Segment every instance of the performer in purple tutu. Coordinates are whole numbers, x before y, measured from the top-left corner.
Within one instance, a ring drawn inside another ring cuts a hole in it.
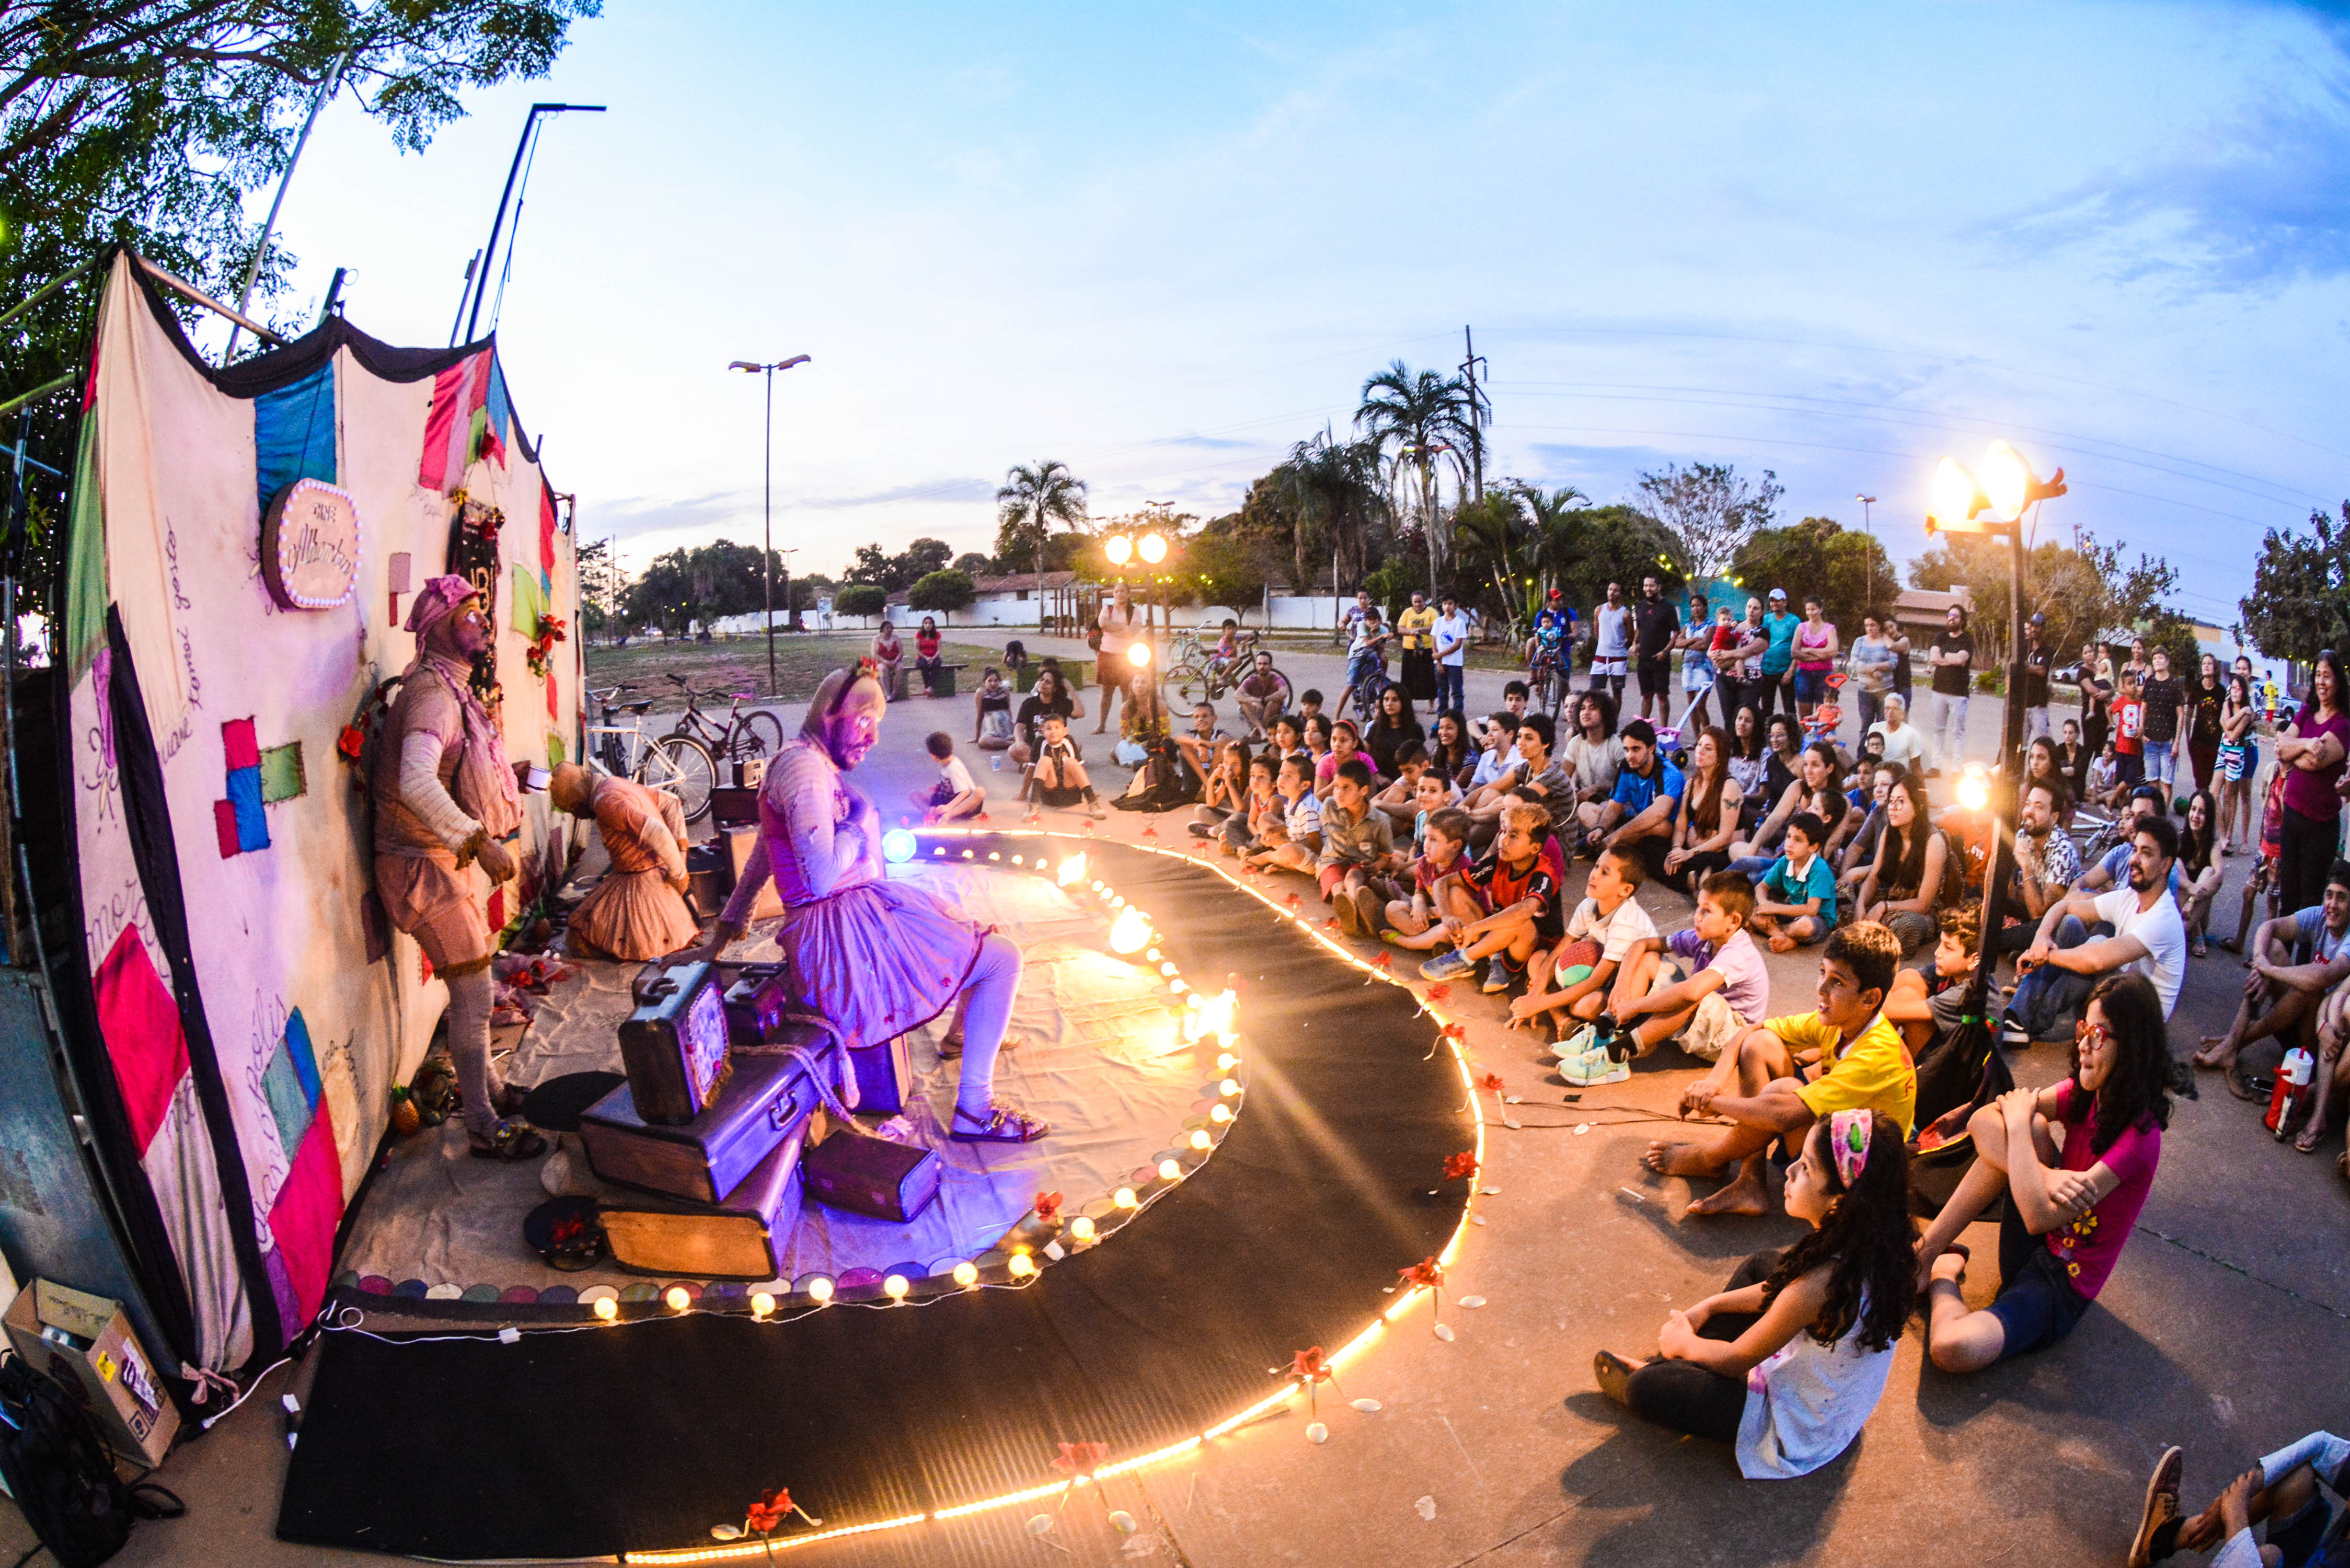
[[[849,1045],[878,1045],[922,1024],[962,1001],[963,1045],[959,1090],[948,1136],[960,1141],[1024,1143],[1045,1136],[1045,1124],[992,1096],[992,1075],[1021,976],[1021,950],[1008,938],[969,923],[920,887],[886,879],[879,812],[842,777],[872,750],[888,704],[875,666],[868,659],[853,670],[835,670],[820,684],[797,738],[785,746],[767,770],[760,799],[761,837],[708,941],[678,959],[712,960],[743,933],[757,896],[772,875],[788,913],[777,938],[788,960],[794,1006],[829,1020]]]

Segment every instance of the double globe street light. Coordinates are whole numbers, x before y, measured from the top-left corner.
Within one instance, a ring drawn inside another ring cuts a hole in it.
[[[1108,533],[1103,539],[1104,555],[1123,578],[1127,566],[1138,558],[1146,566],[1157,566],[1165,560],[1170,547],[1167,539],[1157,528],[1147,528],[1138,532],[1129,528]],[[1127,652],[1128,660],[1139,669],[1149,668],[1152,656],[1148,635],[1132,642]]]

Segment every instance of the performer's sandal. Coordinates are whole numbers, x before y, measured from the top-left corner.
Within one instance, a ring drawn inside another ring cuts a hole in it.
[[[525,1123],[515,1120],[501,1120],[494,1128],[489,1140],[484,1142],[467,1134],[472,1158],[510,1162],[535,1158],[546,1151],[546,1139]]]
[[[952,1115],[948,1137],[957,1141],[1021,1143],[1033,1142],[1047,1135],[1048,1126],[1023,1110],[1001,1102],[993,1102],[984,1119],[976,1119],[958,1106]]]

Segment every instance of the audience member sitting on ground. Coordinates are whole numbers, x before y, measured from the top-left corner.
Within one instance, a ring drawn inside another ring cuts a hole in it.
[[[1744,837],[1751,838],[1774,805],[1800,778],[1801,751],[1800,732],[1792,716],[1783,712],[1764,716],[1762,721],[1765,756],[1760,782],[1752,787],[1746,788],[1742,809]]]
[[[2013,1089],[1967,1116],[1976,1158],[1918,1244],[1916,1267],[1921,1284],[1930,1276],[1929,1351],[1932,1363],[1946,1373],[1970,1374],[2008,1357],[2046,1348],[2068,1335],[2100,1292],[2123,1250],[2153,1180],[2170,1110],[2165,1005],[2154,986],[2139,975],[2116,973],[2098,981],[2076,1031],[2074,1075],[2045,1089]],[[2003,1195],[2008,1198],[1999,1238],[2000,1291],[1990,1308],[1971,1312],[1960,1293],[1969,1252],[1957,1237]]]
[[[1936,934],[1940,909],[1952,901],[1957,872],[1950,867],[1948,839],[1929,820],[1925,783],[1913,773],[1900,777],[1888,791],[1883,808],[1887,815],[1877,855],[1854,903],[1861,919],[1883,924],[1892,930],[1903,954],[1912,953]]]
[[[2151,784],[2133,785],[2120,806],[2120,816],[2114,826],[2116,843],[2093,865],[2086,867],[2075,884],[2075,891],[2095,894],[2126,885],[2131,854],[2131,840],[2137,822],[2162,815],[2159,791]],[[2169,888],[2176,897],[2183,885],[2174,863]]]
[[[1884,830],[1886,800],[1906,771],[1896,764],[1880,764],[1872,769],[1864,817],[1856,832],[1846,840],[1838,860],[1839,890],[1848,898],[1857,894],[1860,886],[1874,866]]]
[[[2207,955],[2207,940],[2211,907],[2223,881],[2224,868],[2220,862],[2217,802],[2209,790],[2198,790],[2187,798],[2187,811],[2180,838],[2178,897],[2193,957]]]
[[[983,751],[1002,751],[1011,747],[1014,738],[1011,688],[1004,682],[1001,670],[990,666],[983,672],[981,685],[974,694],[974,732],[972,742]]]
[[[1295,714],[1284,714],[1274,720],[1272,726],[1269,751],[1276,763],[1292,756],[1297,756],[1311,763],[1313,755],[1305,748],[1302,721]]]
[[[1246,864],[1258,868],[1280,868],[1313,874],[1318,872],[1322,834],[1320,802],[1311,787],[1311,772],[1305,761],[1293,757],[1284,760],[1276,777],[1276,789],[1284,806],[1281,824],[1259,836],[1259,848],[1247,857]]]
[[[1518,762],[1515,742],[1518,715],[1502,710],[1488,716],[1479,735],[1480,751],[1463,791],[1468,796],[1505,775]]]
[[[1716,726],[1699,731],[1690,753],[1690,761],[1684,794],[1685,808],[1677,817],[1672,846],[1661,863],[1666,882],[1686,895],[1708,877],[1729,867],[1731,845],[1738,827],[1742,795],[1725,765],[1730,743],[1726,732]]]
[[[1711,1063],[1768,1013],[1768,969],[1747,928],[1754,902],[1752,883],[1734,872],[1718,871],[1700,882],[1693,926],[1667,938],[1648,993],[1614,1009],[1619,1024],[1631,1028],[1638,1055],[1647,1055],[1666,1041],[1676,1039],[1689,1054]]]
[[[1193,806],[1194,821],[1188,826],[1192,836],[1205,838],[1214,836],[1225,822],[1237,814],[1244,815],[1248,793],[1249,754],[1246,742],[1227,739],[1220,743],[1201,786],[1200,799]]]
[[[1393,683],[1381,691],[1375,716],[1364,739],[1374,772],[1381,778],[1391,780],[1398,775],[1398,755],[1405,745],[1425,748],[1426,732],[1414,713],[1404,686]]]
[[[1638,858],[1624,850],[1605,850],[1586,880],[1586,898],[1577,905],[1560,939],[1534,955],[1528,969],[1526,993],[1512,1002],[1509,1018],[1513,1028],[1561,1012],[1586,1023],[1607,1011],[1617,1012],[1648,993],[1656,970],[1655,951],[1659,945],[1654,925],[1636,898],[1644,875]],[[1566,1018],[1557,1020],[1562,1039],[1570,1030]],[[1548,989],[1555,977],[1563,989]]]
[[[1762,1157],[1772,1142],[1784,1137],[1792,1142],[1817,1119],[1836,1110],[1872,1109],[1890,1116],[1906,1138],[1914,1116],[1917,1072],[1900,1036],[1881,1012],[1901,957],[1898,940],[1882,925],[1863,920],[1833,932],[1822,958],[1814,1012],[1770,1019],[1745,1033],[1681,1098],[1679,1114],[1728,1117],[1734,1125],[1695,1142],[1652,1140],[1641,1159],[1659,1175],[1706,1177],[1735,1165],[1738,1174],[1717,1192],[1689,1205],[1689,1214],[1767,1213]]]
[[[1469,775],[1478,761],[1479,750],[1471,735],[1465,715],[1458,710],[1448,710],[1437,715],[1427,749],[1429,766],[1440,772],[1455,792],[1465,790]]]
[[[2350,1500],[2350,1440],[2320,1429],[2266,1457],[2239,1476],[2202,1511],[2189,1520],[2180,1518],[2179,1494],[2183,1474],[2183,1450],[2173,1446],[2162,1455],[2148,1483],[2140,1525],[2126,1561],[2130,1568],[2149,1568],[2181,1551],[2217,1552],[2208,1568],[2336,1568],[2350,1558],[2350,1511],[2337,1516],[2319,1490],[2321,1480],[2339,1496]],[[2266,1544],[2254,1543],[2252,1526],[2266,1522]]]
[[[1346,762],[1361,756],[1369,766],[1367,753],[1363,752],[1359,731],[1351,720],[1340,719],[1332,723],[1329,730],[1329,750],[1317,758],[1315,769],[1315,792],[1326,806],[1330,799],[1338,768]]]
[[[1309,783],[1318,783],[1319,764],[1330,754],[1332,746],[1333,722],[1326,714],[1313,713],[1302,716],[1302,742],[1310,764],[1308,774]]]
[[[1271,653],[1261,649],[1253,654],[1251,671],[1242,677],[1235,690],[1236,703],[1250,727],[1250,739],[1266,735],[1273,722],[1282,714],[1286,690],[1281,679],[1274,670]]]
[[[2128,887],[2095,896],[2075,892],[2048,909],[2029,948],[2017,957],[2018,981],[2002,1023],[2002,1040],[2011,1045],[2064,1039],[2099,977],[2128,968],[2150,980],[2159,997],[2162,1015],[2166,1020],[2176,1007],[2187,961],[2187,940],[2177,901],[2168,889],[2177,847],[2177,829],[2168,816],[2150,815],[2135,825]],[[2100,938],[2092,934],[2092,924],[2109,926],[2113,934]]]
[[[1367,882],[1399,867],[1403,857],[1397,854],[1387,818],[1370,807],[1373,775],[1367,763],[1358,756],[1342,763],[1333,783],[1333,793],[1321,815],[1322,844],[1317,876],[1323,898],[1334,904],[1340,929],[1352,938],[1375,936],[1378,918],[1386,899],[1370,900]]]
[[[2084,794],[2089,804],[2106,810],[2116,810],[2131,786],[2125,777],[2116,743],[2109,739],[2086,770]]]
[[[1816,814],[1804,810],[1796,814],[1787,826],[1783,842],[1784,854],[1771,866],[1758,884],[1753,929],[1764,936],[1772,951],[1783,953],[1824,940],[1835,924],[1837,890],[1835,877],[1821,846],[1827,831]]]
[[[1519,759],[1513,766],[1462,801],[1462,809],[1471,817],[1474,836],[1482,840],[1497,831],[1501,813],[1510,799],[1533,797],[1550,808],[1553,802],[1564,802],[1572,793],[1572,779],[1551,753],[1555,730],[1549,716],[1536,712],[1519,718],[1515,749]]]
[[[1759,820],[1759,807],[1767,804],[1758,797],[1768,774],[1771,758],[1765,741],[1763,721],[1753,706],[1741,704],[1724,719],[1731,737],[1727,763],[1731,780],[1741,788],[1742,815],[1751,813]]]
[[[1066,719],[1057,711],[1045,713],[1042,722],[1044,739],[1024,794],[1032,805],[1026,820],[1040,820],[1043,808],[1065,809],[1083,804],[1090,815],[1099,818],[1107,815],[1079,757],[1076,742],[1068,734]]]
[[[1398,833],[1415,826],[1427,805],[1421,795],[1424,782],[1442,794],[1439,805],[1454,805],[1455,795],[1441,774],[1431,768],[1426,748],[1419,742],[1409,742],[1396,753],[1396,775],[1375,794],[1373,807],[1388,817]]]
[[[1823,833],[1834,835],[1814,842],[1813,850],[1832,852],[1850,835],[1851,827],[1836,833],[1850,807],[1843,794],[1841,766],[1833,742],[1818,740],[1798,753],[1795,775],[1752,836],[1731,846],[1731,867],[1757,879],[1773,865],[1787,824],[1798,812],[1810,812],[1823,823]]]
[[[1734,1446],[1740,1471],[1748,1480],[1789,1479],[1820,1469],[1848,1448],[1882,1397],[1914,1297],[1908,1206],[1908,1159],[1903,1130],[1890,1117],[1864,1109],[1835,1112],[1808,1129],[1784,1180],[1785,1210],[1814,1229],[1786,1251],[1755,1252],[1731,1275],[1727,1290],[1670,1314],[1659,1333],[1658,1357],[1638,1363],[1603,1350],[1594,1359],[1601,1391],[1657,1425]]]
[[[1482,988],[1490,994],[1506,991],[1538,949],[1555,945],[1564,933],[1557,866],[1544,849],[1550,836],[1550,815],[1539,802],[1513,797],[1502,805],[1499,831],[1489,852],[1460,873],[1450,888],[1450,906],[1440,926],[1455,949],[1419,966],[1423,979],[1446,982],[1473,974],[1479,961],[1490,961]]]
[[[2025,784],[2019,812],[2019,829],[2015,843],[2016,877],[2012,886],[2023,917],[2006,925],[1993,940],[1993,955],[2020,952],[2029,946],[2033,930],[2050,905],[2068,894],[2083,874],[2077,848],[2061,823],[2067,813],[2065,786],[2060,774],[2031,780]]]
[[[1243,855],[1262,846],[1262,836],[1269,826],[1279,827],[1286,809],[1275,784],[1283,760],[1268,752],[1248,759],[1245,790],[1238,805],[1226,815],[1214,819],[1202,836],[1212,836],[1227,854]],[[1194,825],[1193,831],[1199,833],[1201,825]]]
[[[1469,823],[1465,814],[1448,806],[1430,815],[1422,838],[1423,848],[1409,868],[1409,897],[1391,899],[1383,909],[1385,940],[1410,950],[1425,951],[1448,939],[1440,918],[1450,892],[1447,885],[1468,867]]]
[[[1586,829],[1596,822],[1596,812],[1611,793],[1623,760],[1622,745],[1617,735],[1617,712],[1614,698],[1605,691],[1588,691],[1570,697],[1565,734],[1560,738],[1556,749],[1557,760],[1572,777],[1575,823]],[[1565,813],[1562,803],[1559,821],[1565,823]]]
[[[2070,803],[2073,792],[2073,783],[2062,765],[2057,743],[2045,734],[2034,737],[2027,747],[2024,789],[2044,781],[2057,784],[2064,793],[2060,798],[2064,801],[2064,820],[2069,826],[2072,811]]]
[[[1597,822],[1584,834],[1583,852],[1596,856],[1603,848],[1628,848],[1640,857],[1647,875],[1660,877],[1686,785],[1684,774],[1657,753],[1655,730],[1646,720],[1637,719],[1625,726],[1620,736],[1625,759],[1608,800],[1602,805]]]
[[[1920,1059],[1937,1040],[1945,1037],[1960,1022],[1967,982],[1971,980],[1980,956],[1981,909],[1977,908],[1944,909],[1939,917],[1940,935],[1931,962],[1918,970],[1904,970],[1898,973],[1885,1006],[1886,1016],[1899,1030],[1913,1059]]]
[[[1308,688],[1298,696],[1297,714],[1301,721],[1321,716],[1325,700],[1322,692],[1317,689]]]
[[[2314,1153],[2336,1117],[2350,1113],[2350,985],[2337,986],[2320,1006],[2317,1031],[2318,1041],[2308,1119],[2295,1139],[2295,1147],[2303,1153]],[[2336,1157],[2336,1173],[2350,1180],[2350,1146]]]
[[[978,817],[985,808],[985,795],[955,752],[952,737],[944,732],[933,732],[926,737],[925,750],[939,765],[939,779],[931,787],[912,792],[911,800],[926,826]]]
[[[2238,929],[2233,939],[2223,939],[2219,944],[2230,951],[2242,952],[2261,901],[2264,899],[2269,919],[2280,913],[2280,882],[2277,865],[2282,846],[2282,798],[2285,781],[2284,769],[2272,769],[2261,819],[2254,864],[2242,889]],[[2251,967],[2249,957],[2243,965]]]
[[[1012,761],[1026,769],[1033,764],[1043,744],[1043,720],[1047,713],[1058,715],[1066,723],[1084,715],[1084,709],[1056,661],[1048,659],[1040,664],[1034,691],[1020,704],[1014,724],[1014,739],[1008,753]]]
[[[1191,729],[1173,737],[1174,743],[1183,761],[1202,784],[1212,771],[1217,749],[1232,738],[1218,723],[1216,711],[1211,702],[1201,701],[1192,706]]]
[[[2335,860],[2330,867],[2320,904],[2263,922],[2256,936],[2251,959],[2252,969],[2231,1024],[2224,1035],[2205,1037],[2192,1059],[2196,1066],[2220,1070],[2236,1097],[2250,1101],[2256,1097],[2237,1060],[2244,1047],[2271,1036],[2318,1054],[2318,1011],[2329,994],[2350,977],[2350,860]],[[2303,1152],[2314,1151],[2317,1141],[2313,1137]]]
[[[1918,771],[1925,753],[1926,743],[1921,731],[1908,722],[1908,701],[1898,693],[1887,695],[1883,701],[1884,719],[1870,727],[1869,732],[1881,735],[1884,742],[1883,755],[1887,762],[1898,763],[1915,773]]]

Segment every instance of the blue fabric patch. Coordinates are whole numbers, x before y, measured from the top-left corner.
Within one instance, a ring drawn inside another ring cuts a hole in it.
[[[307,1023],[297,1007],[290,1012],[285,1032],[284,1044],[308,1104],[314,1110],[321,1091],[321,1083]]]
[[[314,1101],[306,1096],[304,1086],[284,1042],[279,1044],[264,1074],[264,1087],[284,1149],[290,1159],[299,1148],[312,1119]]]
[[[486,411],[491,427],[502,441],[512,444],[515,433],[513,429],[510,401],[501,366],[494,356],[492,360],[485,400]]]
[[[338,483],[336,390],[331,362],[308,377],[255,399],[257,495],[264,513],[276,493],[298,479],[314,478],[331,483]]]
[[[270,840],[264,807],[261,770],[257,766],[229,770],[226,778],[226,794],[234,815],[240,852],[251,852],[269,847]]]

